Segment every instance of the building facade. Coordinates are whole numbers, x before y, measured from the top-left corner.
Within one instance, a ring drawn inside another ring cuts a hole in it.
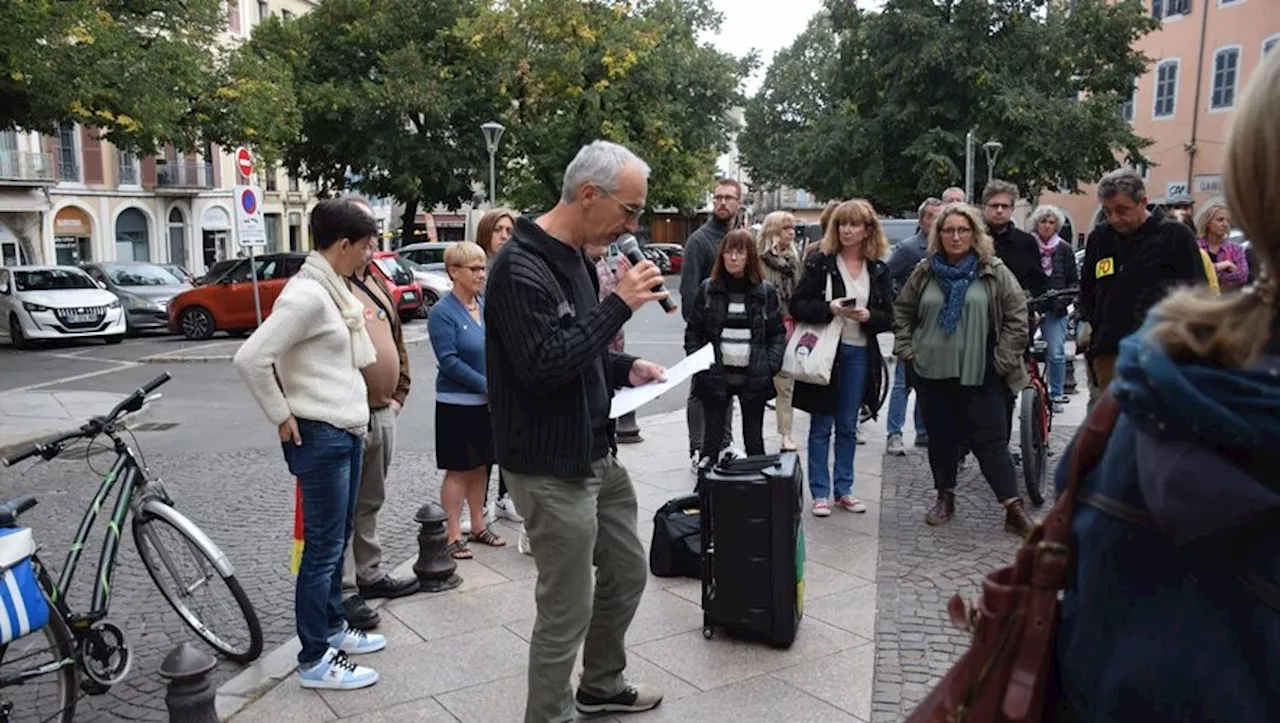
[[[1149,10],[1163,25],[1137,42],[1152,62],[1147,72],[1136,80],[1134,96],[1121,110],[1140,136],[1155,141],[1145,152],[1153,164],[1140,170],[1146,179],[1149,198],[1156,200],[1183,193],[1192,195],[1197,204],[1223,192],[1221,174],[1226,142],[1234,110],[1247,83],[1264,58],[1280,41],[1280,0],[1144,0]],[[1067,212],[1079,239],[1092,226],[1099,209],[1094,186],[1082,187],[1083,194],[1045,194],[1040,202],[1056,204]]]
[[[244,182],[236,168],[231,150],[209,144],[195,153],[179,153],[170,146],[155,157],[140,158],[117,149],[84,125],[60,126],[52,137],[13,131],[0,132],[0,259],[4,264],[31,263],[77,264],[93,261],[147,261],[182,265],[197,276],[217,261],[240,254],[233,230],[233,186]],[[262,205],[267,232],[267,251],[308,249],[307,218],[316,200],[307,185],[278,168],[256,169],[254,183],[262,190]],[[255,25],[274,13],[286,20],[311,10],[316,0],[225,0],[228,24],[222,41],[230,45],[247,38]]]

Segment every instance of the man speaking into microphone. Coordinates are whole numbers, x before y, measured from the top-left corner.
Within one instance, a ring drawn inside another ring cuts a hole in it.
[[[619,279],[616,291],[598,302],[598,278],[584,248],[609,245],[618,235],[635,232],[647,198],[649,166],[622,145],[597,140],[579,151],[565,172],[560,202],[535,221],[520,217],[509,240],[489,272],[485,312],[487,376],[496,456],[526,527],[538,571],[535,594],[537,614],[530,644],[525,723],[561,723],[575,719],[574,708],[585,714],[638,712],[654,708],[663,700],[660,690],[626,680],[625,635],[639,604],[647,578],[647,559],[637,532],[637,500],[631,480],[615,455],[614,424],[609,417],[612,389],[665,379],[665,370],[657,364],[608,350],[612,340],[632,313],[648,302],[667,299],[659,269],[650,261],[639,262]],[[585,639],[582,676],[576,696],[569,686],[576,656]]]

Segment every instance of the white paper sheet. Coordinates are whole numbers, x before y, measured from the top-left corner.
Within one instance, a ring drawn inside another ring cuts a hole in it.
[[[699,372],[707,370],[714,362],[714,351],[710,342],[700,349],[666,370],[666,382],[652,382],[643,386],[624,388],[616,392],[611,403],[610,418],[616,419],[637,409],[641,406],[655,399]]]

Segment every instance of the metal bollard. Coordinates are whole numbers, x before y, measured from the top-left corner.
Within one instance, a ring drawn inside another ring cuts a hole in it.
[[[428,503],[423,505],[415,515],[415,520],[421,527],[418,537],[419,547],[419,555],[413,569],[420,584],[420,590],[426,592],[440,592],[456,588],[463,582],[462,578],[456,574],[457,562],[449,555],[446,525],[448,516],[446,511],[440,504]]]
[[[640,435],[640,430],[636,421],[636,416],[634,411],[619,418],[616,427],[617,443],[627,444],[642,443],[643,439]]]
[[[160,674],[167,682],[166,704],[170,723],[218,723],[219,719],[216,710],[216,690],[210,683],[208,675],[216,666],[216,661],[212,656],[189,642],[184,642],[166,656],[160,667]]]

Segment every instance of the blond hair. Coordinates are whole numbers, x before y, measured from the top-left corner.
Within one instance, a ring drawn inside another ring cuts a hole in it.
[[[468,242],[459,242],[451,245],[446,249],[443,258],[446,268],[459,267],[478,262],[482,264],[486,262],[487,256],[483,248],[476,243]]]
[[[945,255],[941,241],[942,230],[948,217],[959,216],[965,218],[973,232],[971,238],[972,247],[981,263],[990,263],[995,256],[994,243],[987,231],[980,212],[970,204],[957,202],[946,205],[938,215],[929,234],[927,255],[932,256],[941,253]]]
[[[1276,281],[1271,275],[1280,263],[1280,215],[1274,212],[1280,205],[1280,53],[1272,53],[1262,62],[1238,107],[1227,145],[1223,175],[1228,207],[1234,220],[1252,242],[1265,267],[1260,281],[1238,293],[1214,296],[1206,290],[1183,289],[1173,293],[1153,309],[1150,337],[1175,358],[1197,358],[1228,367],[1244,367],[1256,362],[1269,342],[1276,314]]]
[[[1219,196],[1215,196],[1204,203],[1199,209],[1196,214],[1194,223],[1197,236],[1201,238],[1207,238],[1207,228],[1210,221],[1214,214],[1219,210],[1227,210],[1229,214],[1229,209],[1225,199]]]
[[[789,227],[795,228],[796,220],[794,215],[786,211],[776,211],[769,214],[763,219],[759,239],[759,249],[763,252],[775,247],[780,238],[783,230]],[[793,248],[796,246],[793,241]]]
[[[839,228],[842,223],[862,224],[866,226],[867,232],[862,245],[863,257],[872,260],[879,259],[887,255],[889,247],[878,217],[872,205],[864,199],[853,199],[839,204],[832,213],[821,243],[821,251],[829,255],[834,255],[840,251]]]

